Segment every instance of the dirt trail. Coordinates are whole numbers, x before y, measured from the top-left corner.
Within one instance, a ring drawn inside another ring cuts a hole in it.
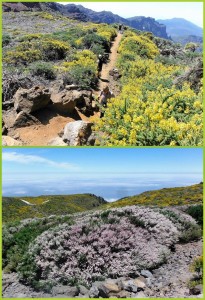
[[[119,32],[116,38],[113,43],[112,47],[111,48],[111,53],[109,57],[109,61],[108,63],[103,65],[102,71],[101,74],[101,79],[103,79],[99,81],[99,89],[101,90],[105,84],[104,81],[106,81],[106,80],[110,82],[110,84],[108,82],[108,85],[112,84],[112,81],[109,75],[109,71],[116,67],[116,63],[118,54],[117,51],[119,46],[120,40],[121,42],[122,34],[120,33]]]
[[[41,146],[48,145],[49,141],[57,137],[59,132],[63,130],[66,124],[73,121],[80,120],[95,122],[95,120],[99,118],[99,113],[94,111],[94,116],[88,117],[76,110],[75,114],[68,116],[63,116],[53,112],[48,109],[45,109],[38,112],[35,116],[43,123],[40,125],[35,125],[23,128],[19,128],[15,131],[15,135],[22,141],[24,145]],[[119,32],[112,45],[108,63],[103,65],[101,76],[98,86],[98,91],[94,91],[94,95],[96,98],[99,94],[99,90],[101,90],[105,84],[108,84],[110,88],[115,94],[119,93],[118,86],[117,82],[112,80],[111,76],[109,76],[109,71],[115,67],[117,58],[117,52],[122,36]]]

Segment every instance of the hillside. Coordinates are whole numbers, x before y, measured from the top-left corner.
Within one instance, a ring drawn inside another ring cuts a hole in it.
[[[200,27],[194,24],[193,23],[182,18],[175,18],[171,19],[161,20],[163,19],[156,20],[160,23],[166,25],[166,30],[168,35],[172,38],[174,39],[181,36],[185,36],[194,35],[200,37],[204,36],[203,35],[203,29]]]
[[[34,197],[3,197],[2,204],[3,222],[9,222],[16,221],[28,218],[38,218],[47,217],[51,215],[62,215],[80,212],[95,209],[102,209],[132,205],[154,206],[158,207],[169,206],[194,205],[202,203],[203,195],[203,184],[196,184],[196,185],[184,187],[170,188],[145,192],[139,195],[123,198],[111,203],[106,202],[103,198],[90,194],[58,195]]]
[[[9,222],[16,221],[28,218],[40,218],[52,215],[62,215],[85,211],[96,208],[100,207],[107,202],[103,198],[90,194],[76,194],[72,195],[61,195],[51,196],[29,197],[20,198],[8,197],[3,197],[2,202],[2,210],[3,222]]]
[[[203,71],[202,54],[195,51],[195,45],[189,44],[183,47],[168,40],[154,36],[150,31],[155,20],[147,20],[143,17],[135,18],[131,22],[145,22],[148,27],[141,26],[141,31],[128,26],[124,32],[118,32],[118,24],[93,23],[84,19],[84,12],[79,19],[79,7],[69,7],[72,11],[72,16],[66,15],[62,10],[62,6],[55,3],[8,3],[4,4],[3,21],[3,47],[2,51],[3,61],[3,69],[2,130],[4,146],[22,145],[85,146],[202,146],[203,129],[202,114],[202,83]],[[107,103],[108,109],[103,106],[99,97],[100,92],[107,84],[113,96]],[[98,54],[103,55],[104,61],[101,74],[98,74]]]
[[[160,207],[169,206],[192,205],[193,204],[202,204],[203,200],[203,184],[200,183],[195,185],[184,187],[170,188],[166,188],[158,190],[148,191],[143,193],[139,195],[123,198],[113,203],[109,204],[109,207],[120,207],[130,205],[135,205],[156,206]]]

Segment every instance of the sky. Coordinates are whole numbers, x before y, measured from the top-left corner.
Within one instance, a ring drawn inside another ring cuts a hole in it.
[[[91,193],[103,197],[108,201],[113,201],[121,198],[127,196],[135,195],[145,191],[168,187],[185,186],[197,183],[203,181],[202,168],[203,164],[202,157],[202,149],[196,148],[181,149],[173,148],[76,148],[14,148],[10,149],[3,149],[2,159],[3,181],[3,196],[21,196],[57,195],[80,193]]]
[[[201,27],[203,27],[203,2],[142,2],[83,2],[73,2],[58,2],[64,4],[73,3],[82,5],[87,8],[91,9],[95,11],[104,11],[102,10],[110,11],[121,16],[125,18],[131,17],[138,16],[152,17],[156,19],[184,18]]]

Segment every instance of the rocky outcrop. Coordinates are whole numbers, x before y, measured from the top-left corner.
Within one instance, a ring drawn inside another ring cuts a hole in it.
[[[41,124],[39,120],[30,114],[29,114],[25,112],[21,111],[22,112],[18,113],[15,119],[13,126],[13,128],[18,128],[34,125],[39,125]]]
[[[177,85],[177,86],[181,87],[184,82],[189,82],[192,88],[198,91],[202,85],[202,83],[201,81],[203,77],[203,61],[200,59],[199,59],[194,66],[193,66],[182,75],[179,76],[174,79],[173,84]]]
[[[74,121],[76,122],[71,122],[66,125],[64,129],[64,133],[62,137],[63,140],[67,145],[72,146],[76,146],[87,145],[87,143],[92,132],[91,128],[93,124],[89,122],[81,121]]]
[[[22,111],[26,113],[31,113],[43,108],[47,106],[50,101],[50,93],[49,89],[42,86],[35,86],[30,89],[20,89],[15,93],[14,98],[14,106],[17,111]]]
[[[82,90],[78,90],[78,86],[71,84],[73,85],[66,85],[64,89],[63,84],[64,83],[58,82],[56,84],[51,87],[51,100],[53,104],[51,107],[54,110],[64,114],[68,113],[72,113],[74,111],[75,107],[78,107],[82,112],[87,113],[91,112],[92,110],[92,102],[93,98],[92,95],[92,91]]]
[[[23,144],[19,141],[18,141],[15,139],[9,136],[2,136],[2,146],[20,146]]]

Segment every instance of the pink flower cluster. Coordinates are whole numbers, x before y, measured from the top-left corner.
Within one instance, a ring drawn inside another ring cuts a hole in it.
[[[141,268],[149,269],[153,268],[162,263],[168,257],[170,252],[169,247],[177,242],[180,233],[174,223],[157,209],[142,207],[130,206],[132,207],[119,208],[110,210],[107,215],[100,212],[80,215],[76,215],[76,224],[72,225],[62,224],[41,234],[29,247],[29,252],[35,261],[36,269],[40,275],[40,281],[58,282],[65,281],[76,281],[83,282],[89,285],[93,281],[107,277],[136,276]],[[133,222],[133,218],[141,222],[142,226],[137,223]]]

